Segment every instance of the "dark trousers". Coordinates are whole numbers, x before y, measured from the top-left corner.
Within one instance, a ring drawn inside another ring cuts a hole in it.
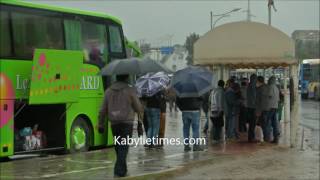
[[[114,169],[114,175],[122,177],[126,175],[127,171],[127,165],[126,160],[129,148],[129,146],[128,144],[122,145],[115,142],[115,146],[116,156],[117,157]],[[119,141],[123,138],[127,138],[127,136],[132,137],[132,134],[133,124],[121,123],[117,124],[112,125],[113,136],[114,136],[116,140],[116,137],[121,137],[118,139]]]
[[[249,125],[248,134],[248,141],[253,141],[255,138],[255,134],[256,120],[256,116],[255,112],[256,113],[254,108],[247,108],[247,117]]]
[[[246,128],[247,118],[247,108],[243,106],[241,106],[240,109],[239,124],[239,132],[247,132],[247,126]]]
[[[224,126],[223,113],[219,114],[219,116],[215,117],[213,117],[209,118],[211,119],[213,126],[212,125],[213,130],[212,128],[213,134],[213,140],[219,141],[220,140],[221,140],[222,127]]]

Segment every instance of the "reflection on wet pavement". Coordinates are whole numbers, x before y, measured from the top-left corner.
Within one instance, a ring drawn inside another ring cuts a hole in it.
[[[0,164],[1,179],[41,179],[45,178],[54,179],[113,179],[113,168],[115,160],[115,153],[112,147],[100,150],[92,151],[85,153],[71,154],[55,156],[51,156],[43,158],[35,158],[5,162]],[[140,145],[136,147],[130,147],[128,158],[128,168],[130,176],[138,176],[166,171],[174,170],[196,161],[204,161],[216,159],[221,162],[221,157],[228,158],[232,155],[249,155],[260,150],[274,147],[275,145],[268,143],[246,143],[246,134],[241,134],[241,141],[211,145],[211,143],[205,147],[205,151],[199,152],[190,152],[184,153],[182,145],[167,145],[162,148],[156,149],[148,149]],[[180,112],[174,113],[167,113],[166,132],[166,137],[182,138],[182,121]],[[201,118],[201,124],[204,125],[204,118]],[[138,134],[134,132],[135,138]]]

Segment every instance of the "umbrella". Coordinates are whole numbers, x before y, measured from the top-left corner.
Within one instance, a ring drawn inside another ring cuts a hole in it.
[[[150,72],[158,72],[162,71],[166,72],[170,72],[168,69],[159,63],[155,61],[150,59],[146,60],[144,60],[137,58],[133,57],[133,58],[124,59],[120,59],[114,60],[103,68],[100,73],[102,75],[113,75],[130,74],[134,75],[139,74],[144,74]]]
[[[138,94],[140,97],[143,96],[148,96],[148,97],[152,96],[162,90],[168,87],[170,80],[168,76],[164,73],[163,72],[159,72],[157,73],[148,73],[138,79],[135,85],[137,89]]]
[[[213,87],[213,75],[210,71],[200,67],[194,66],[190,66],[188,67],[183,69],[176,72],[173,77],[172,80],[172,86],[175,90],[177,94],[177,96],[182,97],[199,97],[211,90]]]

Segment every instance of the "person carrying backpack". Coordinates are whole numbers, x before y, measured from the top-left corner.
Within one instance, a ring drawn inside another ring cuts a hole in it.
[[[105,120],[107,116],[111,123],[111,126],[115,141],[116,161],[114,169],[114,173],[115,177],[122,177],[126,176],[127,172],[127,168],[126,159],[128,153],[129,147],[128,143],[124,145],[121,143],[121,139],[125,139],[128,137],[132,138],[133,121],[134,123],[135,112],[141,115],[143,109],[141,104],[137,96],[135,88],[129,86],[128,83],[129,75],[116,75],[116,82],[113,84],[106,90],[104,99],[99,114],[99,123],[98,125],[99,133],[104,133],[106,125]],[[118,139],[119,143],[115,140]]]

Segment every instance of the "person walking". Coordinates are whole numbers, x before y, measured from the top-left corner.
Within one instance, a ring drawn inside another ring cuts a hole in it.
[[[206,120],[203,132],[205,134],[207,134],[207,132],[209,128],[209,113],[208,115],[209,107],[209,97],[211,92],[209,92],[203,95],[202,109],[205,115]]]
[[[160,91],[154,95],[150,97],[142,97],[146,104],[145,112],[146,114],[148,123],[147,138],[151,139],[151,144],[147,144],[146,148],[147,147],[151,148],[156,147],[159,145],[155,142],[157,138],[159,133],[160,124],[161,102],[163,98],[164,100],[164,95],[163,91]]]
[[[241,84],[240,90],[241,96],[240,112],[239,119],[239,132],[247,132],[247,125],[246,127],[247,121],[247,99],[247,79],[245,78],[243,78]]]
[[[240,92],[240,88],[239,84],[235,83],[230,83],[229,85],[230,87],[226,90],[225,94],[226,110],[226,135],[228,139],[230,139],[239,138],[238,129],[238,122],[240,107],[240,98],[239,96]]]
[[[186,152],[191,150],[191,148],[189,144],[190,132],[190,127],[192,127],[192,130],[193,138],[196,142],[200,135],[200,131],[199,127],[200,123],[200,109],[202,105],[202,98],[200,97],[186,97],[182,98],[178,97],[176,102],[178,107],[182,112],[183,129],[184,143],[184,151]],[[199,144],[195,144],[194,146],[193,144],[193,151],[201,151],[203,150]]]
[[[143,110],[142,106],[137,96],[135,88],[129,86],[128,83],[129,75],[116,75],[116,82],[109,87],[105,92],[104,100],[99,112],[99,122],[98,127],[99,133],[104,133],[106,125],[105,120],[107,116],[110,121],[113,134],[115,139],[126,139],[128,136],[132,138],[132,132],[134,119],[135,115],[134,112],[141,114]],[[116,162],[114,168],[114,173],[115,177],[122,177],[126,176],[127,172],[127,167],[126,158],[128,153],[129,145],[120,143],[115,140]]]
[[[212,128],[211,132],[213,132],[213,139],[215,142],[219,142],[221,139],[222,128],[224,125],[223,115],[224,113],[224,105],[225,101],[224,92],[224,86],[225,84],[223,80],[219,80],[218,83],[218,87],[213,90],[210,95],[210,111],[211,113],[210,118],[213,125]]]
[[[269,97],[270,101],[269,99],[270,104],[269,107],[270,107],[269,114],[269,120],[271,124],[273,135],[273,139],[272,143],[278,143],[279,139],[280,132],[279,129],[279,122],[277,119],[277,111],[280,99],[279,94],[279,90],[277,86],[276,85],[276,80],[274,76],[271,76],[268,81]]]
[[[265,142],[269,142],[270,140],[270,122],[269,118],[270,102],[270,98],[269,89],[267,85],[265,83],[264,77],[260,76],[258,76],[256,86],[257,86],[256,97],[256,114],[257,118],[259,118],[263,133],[263,137]]]
[[[176,113],[177,111],[176,98],[176,94],[173,88],[171,87],[168,89],[167,98],[169,102],[169,105],[170,113],[172,113],[173,108]]]
[[[165,136],[166,117],[166,101],[165,94],[167,93],[165,93],[161,96],[160,103],[160,124],[158,136],[159,140],[158,143],[159,141],[159,147],[162,147],[163,145],[163,140],[162,140]],[[166,91],[165,89],[164,91]]]
[[[247,117],[249,126],[248,131],[248,142],[254,142],[256,138],[255,136],[256,120],[256,84],[257,78],[256,74],[252,74],[250,77],[250,81],[248,86],[247,89],[246,96],[247,96],[246,100],[247,110]]]

